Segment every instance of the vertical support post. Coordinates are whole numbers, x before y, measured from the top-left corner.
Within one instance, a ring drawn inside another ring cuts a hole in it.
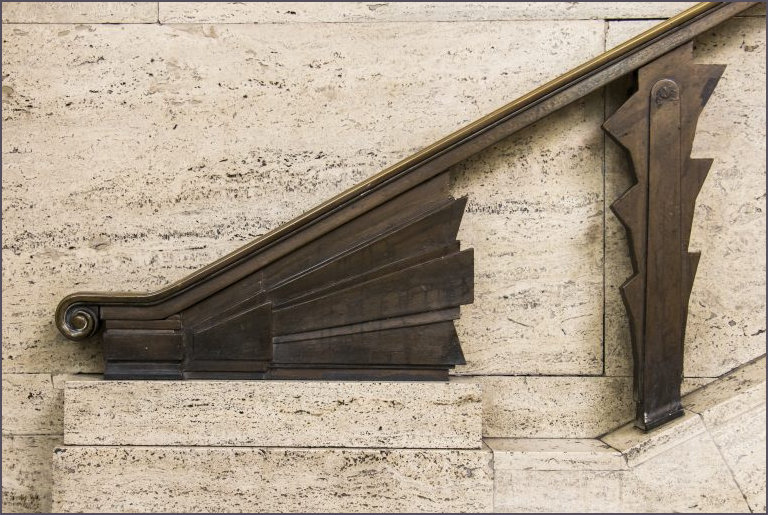
[[[680,390],[683,373],[683,352],[688,303],[700,254],[687,252],[696,198],[712,163],[711,159],[690,159],[697,120],[725,68],[721,65],[698,65],[693,63],[691,41],[639,69],[637,90],[603,126],[604,130],[628,151],[637,182],[612,204],[612,210],[627,229],[634,273],[620,289],[629,316],[634,358],[634,397],[636,404],[636,426],[646,431],[682,414]]]

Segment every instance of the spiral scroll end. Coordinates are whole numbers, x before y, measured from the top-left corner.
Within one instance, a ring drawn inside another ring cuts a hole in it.
[[[57,314],[57,327],[62,334],[69,339],[79,341],[94,335],[99,326],[98,308],[81,304],[73,304]]]

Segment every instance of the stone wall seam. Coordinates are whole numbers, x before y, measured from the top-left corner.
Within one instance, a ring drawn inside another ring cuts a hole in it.
[[[753,511],[748,498],[736,476],[735,472],[726,458],[720,445],[715,438],[704,417],[699,414],[706,431],[718,452],[721,460],[730,474],[731,478],[742,496],[746,504],[750,507],[750,511]]]

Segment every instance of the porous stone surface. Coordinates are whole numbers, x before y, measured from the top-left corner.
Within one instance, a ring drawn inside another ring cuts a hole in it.
[[[3,470],[3,510],[48,510],[49,482],[42,466],[43,448],[62,434],[62,388],[71,373],[100,373],[103,361],[99,345],[66,341],[52,325],[57,301],[74,290],[116,291],[157,289],[197,269],[454,130],[656,23],[612,19],[669,17],[691,3],[352,3],[321,5],[306,3],[16,3],[3,3],[2,353],[4,425],[9,459],[24,466]],[[618,289],[631,271],[622,230],[606,206],[631,183],[625,164],[600,134],[599,124],[622,100],[608,89],[550,116],[452,171],[454,194],[471,196],[459,238],[476,249],[476,300],[457,325],[468,364],[455,370],[471,382],[484,382],[485,433],[495,436],[570,438],[595,437],[632,419],[630,345]],[[689,321],[684,392],[764,352],[765,19],[748,18],[730,21],[697,41],[697,60],[729,64],[702,118],[694,152],[717,160],[700,198],[691,247],[703,251]],[[703,421],[750,507],[764,510],[764,434],[754,431],[761,407],[749,401],[750,408],[733,417],[723,407],[701,410]],[[664,495],[631,505],[637,509],[723,509],[724,503],[698,499],[723,470],[711,463],[684,503],[672,504]],[[581,470],[558,484],[599,493],[598,479],[615,482],[614,470]],[[516,479],[518,491],[547,500],[541,482],[560,481],[563,470],[530,470],[555,476]],[[484,374],[574,375],[579,377],[472,377]],[[605,363],[601,349],[601,316],[605,316]],[[667,462],[669,473],[685,474],[684,466]],[[41,439],[41,445],[21,445],[21,437]],[[764,17],[764,5],[744,14]],[[576,505],[581,493],[563,491]],[[508,496],[506,506],[523,506]],[[642,464],[666,457],[666,450]]]
[[[485,439],[494,454],[494,510],[501,512],[725,512],[765,511],[765,361],[764,356],[684,397],[685,416],[648,432],[639,431],[630,424],[612,431],[599,439]]]
[[[684,375],[699,377],[717,377],[765,352],[765,134],[765,20],[757,17],[733,18],[695,40],[694,58],[697,62],[727,64],[726,69],[699,120],[692,156],[699,158],[714,158],[714,163],[698,197],[690,243],[691,250],[700,250],[702,254],[690,300],[686,332]],[[632,273],[623,227],[607,208],[605,226],[606,248],[605,367],[608,375],[629,375],[631,371],[631,347],[626,315],[617,289]],[[626,159],[611,141],[606,141],[606,203],[610,204],[633,183]],[[650,27],[650,22],[610,21],[607,28],[606,45],[611,47]],[[622,103],[620,91],[605,97],[608,116]]]
[[[685,416],[645,433],[630,426],[620,428],[602,437],[602,441],[623,453],[630,467],[623,481],[623,508],[632,511],[763,511],[765,507],[765,440],[765,360],[764,356],[683,397]]]
[[[766,361],[763,357],[742,367],[685,398],[686,409],[699,413],[746,500],[752,512],[764,512],[766,507]]]
[[[490,450],[298,449],[202,447],[61,447],[55,451],[53,505],[54,511],[145,512],[163,511],[178,512],[397,512],[476,512],[491,511],[493,507],[493,477]]]
[[[654,429],[646,432],[635,427],[633,422],[628,424],[603,436],[601,440],[617,450],[622,452],[631,466],[637,465],[678,445],[683,441],[706,432],[706,429],[700,417],[696,414],[685,411],[682,416]]]
[[[566,470],[621,470],[626,469],[626,462],[621,452],[596,439],[556,439],[534,438],[489,438],[484,441],[494,453],[494,469],[497,473],[502,470],[539,470],[543,471]]]
[[[2,2],[2,23],[9,23],[156,23],[158,19],[158,2]]]
[[[160,2],[160,18],[162,23],[255,23],[368,22],[372,21],[385,22],[457,21],[474,20],[599,19],[622,18],[664,18],[672,16],[694,5],[693,2],[453,2],[422,2],[417,4],[404,2],[341,2],[329,4],[320,4],[309,2],[269,2],[259,3],[245,2],[229,3],[207,2]]]
[[[671,512],[747,512],[749,509],[726,464],[722,459],[710,435],[706,433],[701,433],[631,468],[624,478],[621,491],[623,509],[632,512],[648,512],[652,511]]]
[[[713,439],[747,502],[751,511],[757,513],[766,511],[766,408],[764,403],[751,410],[715,426],[709,429]]]
[[[47,374],[6,374],[2,376],[2,434],[60,434],[62,430],[62,407],[60,394],[54,389],[51,375]]]
[[[23,435],[62,434],[62,428],[64,396],[63,389],[66,380],[90,381],[101,377],[93,375],[78,375],[68,374],[51,376],[47,374],[3,374],[2,383],[3,399],[2,408],[2,433]]]
[[[632,419],[634,415],[634,402],[632,398],[632,377],[516,377],[462,376],[454,379],[476,382],[482,385],[483,395],[483,433],[486,438],[592,438],[605,433]],[[713,378],[684,378],[680,389],[683,395],[696,390],[713,381]]]
[[[600,126],[603,109],[602,96],[595,94],[583,99],[454,167],[452,171],[454,197],[467,195],[469,199],[458,236],[464,245],[474,247],[475,269],[474,303],[462,307],[462,317],[455,324],[469,364],[457,368],[457,374],[602,374],[602,183],[601,174],[603,147]]]
[[[56,435],[18,436],[2,435],[2,502],[3,512],[51,512],[51,475],[53,448],[62,443],[61,436]]]
[[[739,487],[708,433],[701,432],[691,437],[686,436],[644,461],[624,461],[627,455],[607,450],[596,451],[601,444],[597,439],[588,444],[583,441],[562,440],[552,445],[549,440],[528,439],[520,443],[508,439],[504,446],[513,450],[513,458],[509,459],[508,450],[497,445],[494,449],[495,499],[494,511],[501,512],[741,512],[749,510]],[[594,460],[594,452],[612,457],[609,459]],[[546,453],[548,459],[541,460],[542,453]]]
[[[668,429],[671,443],[666,447],[655,446],[656,454],[647,453],[643,462],[633,458],[633,448],[622,454],[597,440],[569,440],[505,439],[488,441],[494,452],[495,512],[739,512],[748,510],[744,496],[709,434],[703,430],[693,435],[677,432],[679,426]],[[759,471],[753,477],[759,477]]]
[[[481,448],[481,388],[469,383],[404,382],[250,381],[100,381],[96,382],[69,382],[66,388],[64,441],[68,445],[193,445],[228,446],[426,448]]]
[[[621,453],[596,439],[546,439],[526,438],[522,439],[488,439],[487,443],[494,453],[494,507],[496,512],[577,512],[620,511],[622,470],[626,469],[626,462]]]
[[[763,356],[739,368],[699,390],[685,397],[685,406],[688,411],[699,413],[709,427],[715,427],[726,422],[730,419],[766,403],[766,358]]]
[[[563,513],[586,512],[614,512],[621,511],[621,485],[622,473],[617,471],[581,470],[573,471],[551,470],[524,470],[509,469],[496,471],[495,484],[495,512],[548,512]]]
[[[51,460],[53,447],[62,443],[63,380],[74,376],[53,376],[46,374],[3,374],[2,439],[2,512],[51,512]],[[83,381],[90,377],[78,376]]]
[[[480,383],[483,390],[483,436],[488,437],[535,438],[594,438],[632,419],[634,409],[632,400],[631,377],[503,377],[477,376],[465,379]]]

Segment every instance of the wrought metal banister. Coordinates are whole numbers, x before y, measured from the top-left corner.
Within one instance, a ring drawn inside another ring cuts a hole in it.
[[[481,118],[181,280],[153,293],[76,293],[63,298],[56,310],[56,325],[70,339],[85,339],[100,332],[103,324],[107,377],[329,377],[446,378],[447,368],[464,361],[451,320],[458,318],[458,306],[472,301],[472,251],[461,251],[455,238],[465,201],[450,199],[445,171],[451,166],[615,80],[645,66],[691,41],[695,37],[757,3],[713,2],[695,6],[583,64]],[[440,343],[414,350],[397,343],[403,339],[428,339]],[[368,308],[363,298],[375,291],[376,308]],[[313,248],[316,255],[308,256],[306,248]]]
[[[676,36],[672,44],[680,44],[750,7],[755,3],[704,2],[696,5],[541,86],[360,183],[201,269],[159,290],[149,293],[102,293],[80,292],[69,295],[62,300],[56,310],[57,328],[70,339],[82,339],[95,334],[98,321],[90,322],[94,314],[76,306],[129,304],[150,306],[181,292],[226,270],[256,252],[317,220],[344,205],[401,176],[426,165],[430,161],[457,147],[473,143],[473,154],[507,135],[480,141],[481,136],[488,131],[534,108],[545,99],[574,87],[591,75],[610,67],[616,67],[630,55],[657,44],[631,66],[624,67],[619,74],[613,73],[568,101],[574,101],[622,74],[628,73],[673,46],[662,42]],[[525,125],[514,129],[518,130],[543,117],[562,105],[545,108],[527,119]]]

